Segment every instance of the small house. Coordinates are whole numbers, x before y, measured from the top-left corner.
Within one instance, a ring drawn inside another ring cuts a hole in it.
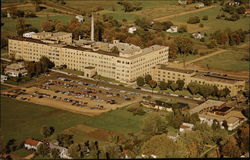
[[[37,148],[41,143],[42,145],[42,142],[35,140],[28,138],[30,139],[26,139],[24,145],[25,148],[28,149],[32,149],[37,150]]]
[[[188,131],[192,131],[192,130],[194,126],[193,124],[189,123],[182,123],[182,125],[180,127],[179,131],[182,132]]]
[[[182,5],[186,5],[187,4],[187,0],[178,0],[178,4]]]
[[[3,75],[1,75],[1,82],[3,82],[7,80],[7,76]]]
[[[199,32],[196,32],[192,34],[192,37],[196,39],[200,39],[204,38],[204,34],[203,34]]]
[[[204,3],[199,3],[195,6],[197,9],[202,8],[205,6]]]
[[[133,33],[138,29],[136,27],[129,27],[128,29],[128,33],[134,34]]]
[[[178,27],[176,26],[171,26],[170,28],[165,31],[169,33],[174,33],[178,32]]]
[[[79,22],[83,22],[84,20],[83,16],[82,15],[78,15],[75,17],[78,21]]]
[[[19,63],[14,63],[7,66],[6,67],[4,71],[6,75],[13,77],[23,76],[27,75],[27,70],[26,70],[23,62],[17,62]]]

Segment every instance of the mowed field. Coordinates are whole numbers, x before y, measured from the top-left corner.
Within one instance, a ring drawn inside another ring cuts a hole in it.
[[[244,58],[244,54],[247,54],[248,52],[247,50],[243,49],[231,49],[233,50],[223,52],[223,53],[207,58],[197,62],[195,64],[202,67],[206,68],[208,64],[209,68],[222,70],[229,71],[248,71],[249,69],[249,61],[244,61],[240,59]]]
[[[76,135],[75,139],[81,141],[84,137],[88,137],[91,139],[91,135],[85,136],[83,135],[89,133],[88,129],[81,127],[82,126],[87,126],[93,129],[93,135],[92,139],[98,139],[102,133],[109,133],[109,131],[119,134],[125,134],[131,132],[137,132],[141,130],[141,128],[144,116],[135,116],[131,113],[123,109],[111,111],[95,117],[91,117],[83,115],[71,113],[66,111],[61,110],[45,106],[24,102],[19,101],[1,96],[1,132],[3,133],[1,136],[1,141],[5,142],[12,138],[16,139],[19,143],[27,138],[35,138],[42,139],[40,132],[41,127],[45,125],[54,127],[56,132],[55,135],[62,132],[71,133]],[[70,130],[69,128],[74,128]],[[95,132],[100,132],[99,134]]]
[[[205,29],[208,34],[211,33],[216,30],[222,30],[227,28],[231,28],[233,30],[241,29],[246,30],[250,29],[249,28],[249,17],[241,17],[239,20],[235,21],[227,21],[223,19],[216,19],[216,16],[224,12],[220,11],[220,7],[215,7],[217,8],[212,8],[196,13],[192,13],[170,19],[168,19],[174,22],[172,23],[179,23],[184,24],[191,28],[192,26],[192,28],[196,27],[203,31],[204,31]],[[188,24],[186,23],[189,18],[190,17],[197,16],[201,18],[205,15],[209,16],[207,21],[202,20],[199,22],[204,24],[204,28],[200,28],[199,25],[200,24]],[[194,30],[190,30],[191,32]],[[225,15],[227,15],[226,12]]]

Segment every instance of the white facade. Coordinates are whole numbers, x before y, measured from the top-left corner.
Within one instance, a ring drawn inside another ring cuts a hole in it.
[[[78,21],[79,22],[83,22],[83,20],[84,20],[82,15],[78,15],[75,17]]]
[[[178,27],[176,26],[172,26],[167,30],[165,31],[169,33],[174,33],[178,32]]]
[[[194,125],[190,123],[182,123],[182,124],[179,130],[181,132],[187,131],[191,131],[193,129]]]
[[[24,33],[23,36],[24,37],[28,38],[32,38],[32,35],[36,33],[34,32],[26,32],[28,33]]]
[[[205,6],[204,3],[198,3],[196,6],[196,8],[203,8]]]
[[[38,142],[38,144],[36,145],[26,144],[25,142],[24,147],[29,150],[32,149],[37,150],[37,148],[41,143],[42,145],[42,142]]]
[[[196,39],[200,39],[204,38],[204,34],[200,33],[193,33],[192,36]]]
[[[3,82],[7,80],[7,76],[3,75],[1,75],[1,82]]]
[[[134,34],[133,33],[138,29],[136,27],[129,27],[128,29],[128,33]]]

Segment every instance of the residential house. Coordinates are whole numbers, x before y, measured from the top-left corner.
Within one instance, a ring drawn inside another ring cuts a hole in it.
[[[176,26],[171,26],[170,28],[165,31],[169,33],[174,33],[178,32],[178,27]]]
[[[84,20],[83,16],[82,15],[78,15],[74,17],[79,21],[77,22],[83,22]]]
[[[3,82],[7,80],[7,76],[3,75],[1,75],[1,82]]]
[[[32,149],[37,150],[37,148],[41,143],[42,145],[42,142],[35,140],[34,140],[30,138],[28,139],[26,139],[24,143],[24,147],[27,149]]]
[[[73,159],[69,156],[68,149],[67,148],[59,146],[59,145],[53,143],[49,143],[50,150],[51,149],[55,149],[59,150],[59,154],[60,158],[65,159]]]
[[[228,5],[233,6],[239,6],[240,4],[240,2],[231,1],[227,3]]]
[[[27,70],[25,69],[24,62],[20,62],[16,63],[13,63],[7,66],[6,67],[4,71],[6,75],[13,77],[23,76],[27,75]]]
[[[192,34],[192,37],[196,39],[200,39],[204,38],[204,34],[199,32],[196,32]]]
[[[137,29],[137,28],[133,26],[134,27],[129,27],[128,29],[128,33],[129,33],[133,34]]]
[[[205,6],[204,3],[199,3],[195,6],[197,9],[202,8]]]
[[[178,4],[182,5],[186,5],[187,4],[187,0],[178,0]]]
[[[181,125],[179,130],[180,132],[191,131],[193,130],[194,125],[190,123],[182,123],[182,125]]]

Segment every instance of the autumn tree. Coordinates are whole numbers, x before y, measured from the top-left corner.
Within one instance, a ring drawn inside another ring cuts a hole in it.
[[[136,25],[144,29],[150,28],[151,24],[150,20],[145,17],[139,18],[140,17],[136,18],[136,20],[134,22]]]
[[[25,19],[23,18],[18,18],[17,20],[16,31],[17,29],[17,34],[20,36],[24,35],[22,34],[25,33],[27,31],[28,31],[30,25],[26,23]]]
[[[169,139],[167,135],[165,134],[160,134],[162,135],[158,135],[154,136],[144,143],[142,147],[142,152],[143,154],[148,156],[149,159],[151,155],[156,155],[158,159],[159,158],[184,158],[185,156],[185,151],[181,150],[182,146],[178,144],[180,143],[175,143],[173,140]]]
[[[144,121],[143,122],[143,133],[148,136],[158,135],[163,133],[167,133],[166,126],[167,128],[166,123],[162,117],[161,117],[159,113],[151,112],[153,113],[151,113],[145,117]]]
[[[183,54],[185,54],[192,53],[193,47],[193,43],[190,39],[186,37],[179,36],[174,39],[174,43],[176,43],[178,49],[178,53]]]
[[[236,158],[240,157],[241,153],[236,140],[234,136],[230,136],[227,142],[222,148],[222,154],[230,157],[231,158]]]
[[[169,58],[174,59],[177,57],[178,49],[178,48],[175,42],[171,41],[169,41],[169,43],[168,41],[166,45],[169,46]]]
[[[244,152],[250,151],[249,150],[249,125],[247,124],[245,125],[243,125],[242,128],[239,129],[237,133],[240,146],[240,149]],[[248,113],[249,115],[249,112]]]
[[[42,22],[41,25],[41,30],[47,32],[51,32],[55,30],[55,25],[53,21],[49,20]]]

